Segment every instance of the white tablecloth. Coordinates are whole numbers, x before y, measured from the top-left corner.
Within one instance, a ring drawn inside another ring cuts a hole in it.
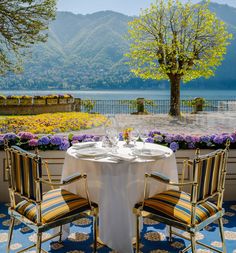
[[[135,204],[143,199],[144,179],[144,174],[147,172],[156,171],[160,172],[169,177],[174,181],[178,180],[177,166],[174,153],[169,148],[154,144],[147,143],[145,148],[155,148],[169,153],[163,158],[151,161],[139,159],[131,162],[123,161],[118,162],[108,159],[84,159],[77,156],[76,151],[73,147],[69,148],[66,154],[62,174],[62,179],[77,172],[86,173],[88,177],[88,182],[90,197],[92,201],[98,203],[99,207],[99,234],[102,241],[111,248],[121,253],[132,253],[132,239],[135,234],[135,228],[134,217],[132,210]],[[166,190],[167,186],[156,181],[150,180],[150,195]],[[77,182],[66,187],[67,190],[81,195],[85,197],[84,185]],[[120,142],[119,145],[123,152],[130,153],[130,149],[122,147],[124,143]],[[140,142],[138,145],[142,145]]]

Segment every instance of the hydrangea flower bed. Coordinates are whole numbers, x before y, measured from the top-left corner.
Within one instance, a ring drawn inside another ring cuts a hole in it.
[[[230,148],[236,148],[236,132],[230,134],[226,133],[218,134],[206,135],[200,136],[196,135],[174,134],[163,133],[154,130],[149,133],[149,138],[145,141],[151,143],[155,143],[163,145],[170,147],[173,151],[175,151],[179,149],[194,149],[198,148],[203,149],[213,149],[224,148],[227,140],[228,139],[230,140],[231,144]]]
[[[0,118],[0,132],[12,132],[16,133],[24,131],[33,133],[34,134],[39,134],[43,133],[46,134],[50,134],[64,132],[77,131],[83,129],[88,129],[93,127],[97,127],[105,123],[107,119],[104,115],[98,114],[92,114],[76,112],[69,112],[67,113],[51,113],[29,116],[8,116]]]
[[[36,146],[41,150],[66,150],[75,143],[82,142],[94,142],[102,140],[102,136],[84,134],[78,135],[68,134],[70,135],[51,135],[53,134],[45,135],[38,135],[28,132],[21,132],[17,134],[9,133],[0,135],[0,150],[4,150],[4,139],[8,140],[11,145],[15,145],[19,146],[24,149],[29,150],[33,150]],[[177,151],[179,149],[193,149],[197,148],[206,149],[211,149],[224,148],[226,143],[227,139],[230,139],[231,143],[230,149],[236,149],[236,133],[226,134],[228,133],[209,135],[200,136],[192,135],[186,135],[174,134],[162,133],[158,131],[151,131],[149,134],[149,138],[145,141],[149,143],[154,143],[170,147],[173,151]],[[123,140],[122,134],[120,134],[120,140]]]
[[[66,150],[72,145],[75,143],[82,142],[95,142],[100,140],[101,138],[100,136],[92,135],[75,135],[71,134],[67,135],[36,135],[29,132],[21,132],[17,134],[11,133],[9,133],[0,135],[0,150],[4,150],[4,140],[6,139],[10,145],[16,145],[24,149],[28,150],[32,150],[36,148],[37,147],[41,150]]]

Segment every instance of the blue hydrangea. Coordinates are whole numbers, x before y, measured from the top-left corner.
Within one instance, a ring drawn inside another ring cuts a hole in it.
[[[201,136],[200,139],[201,142],[205,142],[206,143],[210,142],[211,138],[208,136]]]
[[[57,135],[53,136],[52,136],[50,140],[50,143],[53,145],[60,146],[62,144],[63,140],[63,138],[59,136],[55,136]]]
[[[45,136],[41,137],[38,141],[38,145],[47,145],[51,142],[50,141],[49,137]]]
[[[192,143],[193,139],[192,136],[188,135],[186,136],[185,136],[184,140],[188,143]]]
[[[146,142],[149,143],[154,143],[154,139],[150,137],[146,139]]]
[[[59,147],[59,149],[64,151],[68,149],[70,146],[70,144],[68,140],[64,139],[63,139]]]
[[[176,142],[171,142],[170,145],[170,149],[172,149],[172,151],[176,152],[179,148],[179,144]]]
[[[13,133],[9,133],[5,134],[3,138],[7,140],[15,140],[17,137],[17,135]]]

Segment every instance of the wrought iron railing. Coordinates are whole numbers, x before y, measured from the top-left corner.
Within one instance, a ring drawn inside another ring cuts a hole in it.
[[[91,112],[105,114],[129,114],[134,113],[138,110],[134,106],[136,100],[91,100],[94,106]],[[202,110],[208,112],[227,111],[236,111],[236,99],[234,100],[206,100]],[[170,100],[148,100],[153,102],[151,106],[150,103],[144,103],[145,110],[149,113],[154,114],[165,114],[169,112],[170,108]],[[181,112],[190,113],[194,111],[194,107],[185,102],[188,100],[181,100]],[[85,113],[86,109],[83,105],[83,103],[81,103],[80,110]]]

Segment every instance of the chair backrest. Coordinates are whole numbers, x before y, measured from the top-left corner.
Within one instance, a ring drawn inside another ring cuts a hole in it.
[[[9,185],[10,195],[12,191],[14,194],[18,195],[22,198],[29,200],[29,201],[38,202],[42,201],[42,184],[37,179],[42,178],[42,162],[41,158],[36,154],[31,153],[24,150],[16,146],[15,146],[5,148],[7,162],[7,166],[9,179]]]
[[[193,170],[194,180],[197,184],[196,192],[192,192],[192,202],[198,203],[203,201],[209,198],[211,198],[217,195],[219,196],[223,194],[224,186],[225,182],[227,162],[229,147],[229,142],[224,150],[220,149],[205,155],[199,155],[199,149],[193,162]]]

